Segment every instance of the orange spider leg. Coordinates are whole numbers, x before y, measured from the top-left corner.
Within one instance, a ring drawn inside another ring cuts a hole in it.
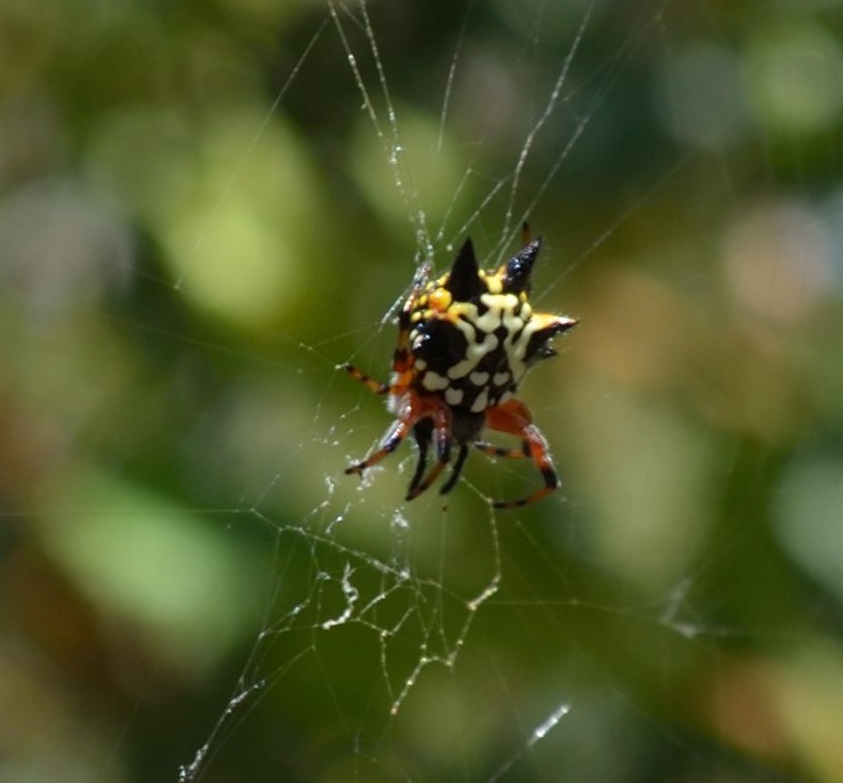
[[[517,436],[524,441],[524,449],[543,477],[545,485],[526,497],[513,501],[500,501],[493,503],[494,508],[509,509],[524,506],[537,501],[553,492],[559,483],[549,452],[548,444],[536,426],[532,424],[532,417],[524,403],[516,399],[512,399],[507,402],[486,411],[486,426],[490,429]],[[513,456],[510,452],[504,456]]]
[[[437,397],[420,397],[419,399],[424,402],[426,411],[420,418],[430,418],[433,423],[433,430],[436,446],[436,462],[423,480],[416,484],[412,484],[405,498],[408,501],[412,500],[432,485],[450,460],[452,419],[452,414],[448,405],[442,400]]]
[[[529,444],[525,441],[520,448],[511,448],[499,447],[489,443],[480,441],[473,442],[475,448],[491,456],[507,458],[521,458],[530,457]]]
[[[350,363],[346,363],[340,366],[353,378],[362,384],[373,393],[383,395],[388,393],[401,394],[407,389],[407,373],[412,369],[412,362],[411,355],[407,348],[410,329],[410,314],[417,298],[412,295],[405,304],[399,316],[399,331],[397,345],[393,353],[392,370],[399,375],[400,379],[397,383],[389,384],[380,382],[368,375]]]
[[[434,482],[450,459],[452,415],[447,404],[437,397],[420,395],[411,389],[403,396],[396,412],[397,418],[381,441],[379,448],[362,461],[346,468],[345,474],[360,473],[376,464],[393,452],[422,419],[431,419],[436,443],[437,461],[423,480],[419,481],[420,471],[416,476],[406,497],[410,501],[423,492]]]
[[[341,366],[351,377],[359,382],[372,392],[376,394],[381,395],[388,393],[390,388],[388,384],[382,383],[364,373],[350,363],[346,363]]]
[[[365,469],[373,466],[393,452],[410,432],[414,423],[414,419],[406,420],[401,419],[394,422],[382,439],[379,448],[362,461],[347,467],[344,471],[346,475],[354,473],[361,475]]]

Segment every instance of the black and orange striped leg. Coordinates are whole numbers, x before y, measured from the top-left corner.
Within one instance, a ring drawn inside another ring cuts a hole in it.
[[[390,388],[388,384],[382,383],[372,378],[348,362],[340,366],[344,370],[354,379],[362,384],[371,391],[376,394],[381,395],[388,393]]]
[[[530,456],[529,443],[525,440],[520,448],[502,448],[486,442],[478,441],[473,444],[477,449],[491,456],[507,458],[524,458]]]
[[[531,504],[549,495],[558,487],[559,483],[550,455],[548,445],[538,428],[532,424],[532,417],[523,402],[513,399],[486,412],[486,426],[493,430],[518,436],[523,440],[524,450],[544,479],[544,485],[526,497],[513,501],[498,501],[493,503],[494,508],[509,509]],[[514,454],[508,453],[501,456],[514,456]],[[509,451],[518,453],[516,449]]]
[[[364,460],[345,469],[346,474],[361,474],[396,450],[401,443],[412,431],[419,445],[420,461],[410,485],[406,499],[410,501],[423,492],[434,482],[450,459],[452,415],[450,409],[444,401],[432,396],[423,396],[410,389],[402,398],[398,406],[399,416],[393,423],[381,441],[379,447]],[[425,469],[428,448],[435,438],[437,461],[424,478],[422,478]]]
[[[412,424],[402,420],[396,420],[381,441],[379,448],[362,461],[354,464],[345,469],[345,475],[355,473],[362,475],[363,471],[373,466],[392,453],[400,444],[409,433]]]
[[[401,374],[407,372],[412,364],[410,352],[408,346],[410,327],[410,313],[416,298],[411,297],[406,304],[399,315],[399,329],[397,345],[393,353],[392,368],[393,373]],[[392,385],[379,382],[348,362],[340,366],[353,378],[364,385],[375,394],[383,395],[391,391],[400,393],[401,385],[397,389]]]

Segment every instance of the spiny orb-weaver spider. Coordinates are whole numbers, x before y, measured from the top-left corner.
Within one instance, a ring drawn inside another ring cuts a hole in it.
[[[528,505],[552,493],[559,483],[545,440],[525,403],[513,396],[527,369],[538,361],[556,355],[549,341],[578,323],[574,318],[534,312],[529,302],[530,275],[541,246],[541,237],[530,241],[527,223],[523,227],[523,249],[495,271],[479,270],[471,239],[466,239],[450,270],[435,280],[417,280],[398,316],[398,343],[393,355],[390,384],[380,383],[348,363],[342,368],[376,394],[388,396],[388,409],[396,418],[376,449],[366,459],[347,468],[345,474],[360,473],[390,455],[411,432],[418,446],[419,460],[405,499],[411,501],[431,486],[450,460],[452,444],[459,448],[451,474],[441,488],[441,495],[450,491],[457,482],[471,445],[492,456],[531,459],[544,480],[544,486],[518,500],[493,502],[494,507],[504,509]],[[500,448],[477,439],[485,428],[521,438],[521,448]],[[435,442],[436,462],[425,476],[428,450]]]

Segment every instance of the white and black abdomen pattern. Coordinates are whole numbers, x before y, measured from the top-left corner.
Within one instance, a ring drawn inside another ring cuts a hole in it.
[[[547,344],[557,330],[540,328],[532,317],[532,310],[525,297],[510,293],[482,293],[476,302],[455,302],[446,313],[433,315],[414,324],[410,333],[410,344],[417,376],[416,385],[420,392],[438,394],[454,409],[472,413],[481,413],[488,408],[502,404],[510,398],[530,365],[538,359],[554,354]]]

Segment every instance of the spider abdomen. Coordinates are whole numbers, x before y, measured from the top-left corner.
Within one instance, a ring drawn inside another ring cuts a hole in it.
[[[507,401],[516,390],[535,354],[548,338],[538,340],[532,310],[524,295],[485,292],[476,301],[454,302],[443,312],[431,312],[420,307],[410,334],[410,343],[416,375],[416,386],[422,393],[440,393],[449,406],[478,413]]]

